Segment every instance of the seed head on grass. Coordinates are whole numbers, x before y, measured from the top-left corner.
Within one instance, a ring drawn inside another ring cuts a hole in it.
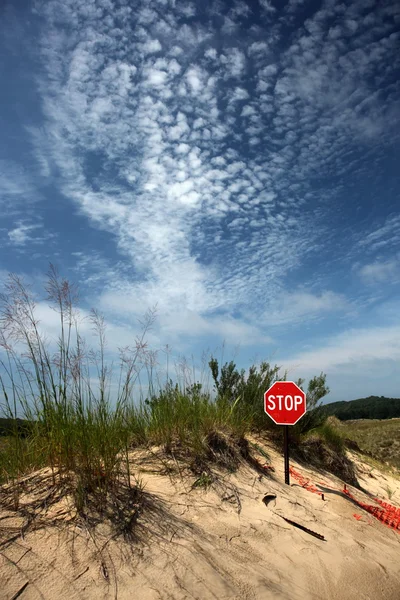
[[[127,406],[146,346],[145,336],[154,319],[153,312],[146,313],[142,334],[136,340],[136,346],[129,356],[125,353],[120,389],[115,405],[110,402],[109,386],[113,370],[106,363],[106,332],[105,319],[94,309],[89,317],[98,337],[99,351],[89,352],[79,330],[79,314],[76,307],[77,289],[59,276],[56,268],[50,265],[46,287],[47,299],[58,314],[60,328],[55,353],[39,328],[39,322],[35,315],[36,301],[29,287],[18,276],[10,275],[5,286],[5,292],[0,297],[0,343],[2,350],[0,377],[0,390],[4,398],[3,412],[15,424],[1,459],[2,480],[14,482],[17,494],[19,479],[28,469],[50,464],[53,475],[53,485],[58,482],[70,490],[80,511],[84,511],[91,494],[105,502],[108,494],[118,488],[122,477],[130,488],[129,465],[127,455],[130,439],[126,416]],[[29,434],[26,439],[21,437],[18,422],[19,415],[29,423]],[[91,361],[97,369],[98,387],[94,386],[91,376]]]

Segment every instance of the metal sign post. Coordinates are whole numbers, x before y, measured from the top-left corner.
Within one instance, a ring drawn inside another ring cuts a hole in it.
[[[284,425],[284,460],[285,480],[285,484],[290,485],[289,459],[289,427],[288,425]]]

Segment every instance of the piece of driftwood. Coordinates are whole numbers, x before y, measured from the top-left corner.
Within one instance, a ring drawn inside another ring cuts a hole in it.
[[[27,587],[29,585],[29,581],[26,581],[19,589],[11,598],[10,600],[17,600],[17,598],[19,598],[23,592]]]
[[[326,541],[325,537],[322,535],[309,529],[302,525],[281,515],[277,515],[282,518],[287,522],[292,525],[321,540]],[[279,514],[277,513],[276,513],[274,514]]]
[[[89,566],[88,566],[74,578],[74,582],[75,581],[81,577],[83,575],[89,570]]]
[[[0,548],[9,544],[18,539],[21,535],[21,534],[19,531],[17,534],[6,539],[1,541],[0,544]]]

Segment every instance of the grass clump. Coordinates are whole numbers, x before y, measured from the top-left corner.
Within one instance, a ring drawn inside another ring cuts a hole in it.
[[[257,365],[252,365],[247,374],[245,370],[238,371],[234,362],[225,363],[220,370],[217,359],[211,358],[209,365],[211,370],[218,401],[223,401],[231,405],[238,403],[238,413],[242,419],[251,424],[251,429],[262,431],[267,429],[280,435],[281,428],[276,426],[270,418],[266,416],[262,399],[265,392],[277,381],[286,381],[288,372],[280,373],[281,368],[277,365],[273,366],[264,361]],[[299,435],[323,423],[327,416],[322,407],[318,407],[319,401],[329,393],[329,389],[326,385],[326,375],[321,374],[310,379],[307,390],[307,412],[295,426],[291,428],[295,435]],[[305,380],[299,378],[296,384],[302,389]]]
[[[244,419],[237,402],[232,405],[223,399],[215,401],[209,393],[203,392],[200,384],[191,385],[185,390],[180,390],[178,384],[173,385],[171,380],[159,393],[143,403],[139,411],[145,438],[148,444],[162,445],[166,453],[171,454],[185,460],[189,460],[195,472],[201,470],[207,462],[213,462],[231,468],[237,464],[237,452],[233,449],[239,446],[242,439],[251,426],[251,422]],[[134,414],[132,421],[136,420]]]
[[[314,433],[307,436],[296,450],[296,454],[298,458],[319,469],[325,470],[332,473],[344,481],[358,488],[359,486],[356,476],[356,471],[353,463],[347,456],[345,452],[329,445],[321,434]]]
[[[147,315],[142,336],[138,337],[134,350],[121,350],[120,381],[116,403],[112,405],[109,391],[110,371],[105,361],[106,336],[104,320],[94,309],[88,318],[98,338],[99,352],[86,351],[85,343],[79,332],[79,315],[75,307],[77,298],[75,288],[59,276],[55,268],[50,266],[46,288],[48,302],[59,315],[60,331],[55,351],[41,333],[35,312],[36,304],[32,293],[16,275],[10,275],[6,284],[6,291],[0,297],[0,390],[3,396],[3,412],[10,426],[0,454],[0,478],[14,487],[14,506],[18,503],[19,480],[27,471],[47,465],[51,468],[53,484],[57,482],[70,490],[79,511],[83,511],[89,495],[96,493],[102,502],[123,475],[130,486],[128,454],[130,435],[126,419],[127,407],[144,351],[144,336],[151,324],[152,314]],[[21,436],[21,417],[27,426]],[[93,369],[97,376],[97,385],[93,385]]]
[[[345,449],[345,443],[342,436],[334,426],[327,420],[324,424],[315,430],[321,437],[329,447],[339,453],[344,453]]]

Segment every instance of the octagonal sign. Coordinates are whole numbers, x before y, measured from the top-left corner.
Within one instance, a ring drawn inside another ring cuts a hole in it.
[[[278,425],[294,425],[306,413],[306,394],[293,381],[277,381],[264,394],[264,410],[273,421]]]

